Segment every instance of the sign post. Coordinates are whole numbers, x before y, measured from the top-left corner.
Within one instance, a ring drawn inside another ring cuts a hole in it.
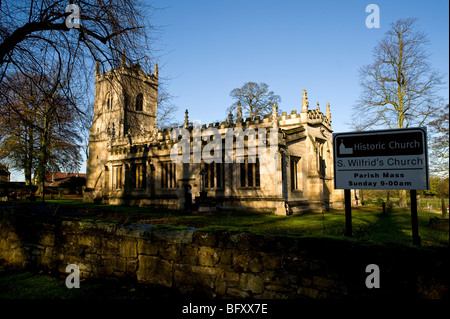
[[[412,236],[413,244],[419,246],[421,245],[421,239],[419,235],[418,228],[417,204],[417,201],[416,190],[410,190],[411,211],[411,216]]]
[[[414,244],[420,245],[420,238],[418,234],[416,189],[429,189],[428,162],[426,128],[414,128],[360,132],[333,133],[334,165],[334,179],[335,189],[344,189],[346,210],[346,235],[351,237],[351,209],[346,206],[351,206],[350,189],[379,189],[390,190],[395,189],[402,190],[407,189],[411,191],[411,216]]]
[[[352,225],[351,206],[351,190],[349,189],[345,189],[344,191],[345,211],[345,217],[346,225],[345,236],[350,237],[352,236]]]

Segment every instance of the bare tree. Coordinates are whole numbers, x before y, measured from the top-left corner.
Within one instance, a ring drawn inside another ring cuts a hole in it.
[[[232,112],[238,107],[239,103],[244,111],[244,116],[248,116],[253,120],[257,116],[268,114],[272,111],[273,103],[280,103],[281,99],[279,95],[275,95],[273,91],[269,91],[268,88],[269,86],[265,83],[246,82],[241,88],[236,88],[231,91],[230,96],[237,101],[231,106],[227,109],[227,112]]]
[[[425,34],[415,30],[416,18],[409,18],[399,20],[391,24],[390,28],[382,39],[378,42],[373,51],[374,62],[360,69],[360,83],[362,91],[359,101],[353,109],[353,124],[356,130],[363,130],[381,128],[401,128],[419,126],[424,126],[429,116],[435,112],[438,99],[436,93],[442,83],[442,76],[432,69],[428,61],[429,56],[424,47],[429,42]],[[406,206],[406,190],[400,193],[400,206]]]
[[[55,71],[50,76],[36,75],[25,76],[21,74],[7,77],[7,81],[1,84],[1,90],[15,103],[2,103],[0,107],[1,138],[3,143],[0,147],[0,156],[7,159],[14,168],[24,170],[26,184],[31,184],[31,176],[34,170],[37,175],[37,179],[41,184],[40,192],[42,189],[42,185],[46,169],[57,171],[64,170],[75,171],[79,169],[81,163],[80,150],[79,120],[78,113],[74,112],[74,104],[66,98],[63,88],[59,86],[62,82],[59,78],[64,73]]]
[[[126,52],[128,59],[142,62],[148,58],[149,40],[147,31],[150,26],[148,19],[150,14],[149,7],[140,1],[126,0],[114,0],[110,1],[100,0],[59,1],[51,0],[30,1],[20,0],[3,0],[0,6],[0,52],[1,80],[9,68],[29,63],[41,63],[40,51],[42,47],[52,46],[61,52],[68,51],[76,51],[79,55],[75,62],[79,63],[76,67],[85,66],[87,61],[82,58],[87,56],[103,64],[109,64],[110,67],[119,65],[122,52]],[[71,26],[71,16],[75,13],[79,15],[79,24]],[[67,11],[69,3],[75,3],[76,7]]]
[[[431,139],[430,145],[430,149],[432,167],[434,172],[440,176],[449,177],[449,103],[447,105],[439,109],[432,117],[432,121],[428,123],[430,130],[433,135]]]
[[[34,104],[35,93],[33,87],[24,85],[16,86],[14,81],[8,81],[8,87],[5,82],[0,84],[2,91],[8,94],[11,100],[15,102],[14,110],[21,110],[20,114],[14,112],[9,109],[9,104],[4,102],[0,94],[0,159],[7,162],[13,170],[23,171],[26,185],[31,185],[33,169],[36,167],[39,147],[39,135],[33,124],[35,116]]]
[[[49,0],[2,0],[0,4],[0,83],[8,85],[12,75],[19,74],[28,77],[40,91],[42,121],[34,123],[33,127],[39,131],[39,150],[38,179],[42,182],[46,168],[64,158],[68,159],[75,155],[59,151],[57,159],[52,149],[57,143],[57,136],[71,136],[75,141],[80,136],[75,127],[70,127],[69,123],[75,123],[74,119],[86,125],[78,125],[78,130],[87,129],[92,105],[88,99],[94,71],[94,62],[98,62],[103,70],[119,67],[123,61],[125,51],[127,60],[138,63],[144,68],[150,69],[151,64],[149,31],[152,27],[149,22],[152,8],[143,1],[135,0],[81,0],[77,1]],[[9,95],[7,90],[0,89],[0,96],[4,109],[14,113],[15,120],[27,121],[25,114],[16,108],[16,101]],[[62,147],[65,141],[61,138],[58,143]]]
[[[353,122],[356,129],[361,130],[380,128],[400,128],[424,125],[428,117],[435,112],[437,99],[436,93],[442,83],[442,76],[432,69],[428,61],[429,56],[424,49],[428,41],[425,34],[415,30],[416,19],[410,18],[397,20],[386,33],[383,39],[378,42],[373,52],[374,62],[360,69],[360,83],[362,90],[360,98],[353,110]]]
[[[157,124],[158,128],[161,128],[175,125],[175,120],[174,115],[178,108],[173,102],[174,96],[170,94],[166,88],[166,84],[165,80],[161,81],[160,79],[158,87],[157,114]]]
[[[49,75],[46,69],[49,63],[63,69],[69,76],[57,78],[65,82],[58,86],[63,87],[67,98],[75,102],[77,112],[86,116],[92,104],[88,99],[94,71],[94,62],[98,62],[104,70],[120,66],[125,52],[127,60],[140,63],[141,67],[149,69],[151,65],[149,32],[152,28],[149,21],[151,7],[146,5],[144,1],[122,0],[107,1],[103,0],[57,1],[44,0],[40,1],[8,0],[0,2],[0,83],[13,73]],[[80,16],[78,21],[71,19],[75,13]],[[4,94],[3,98],[8,104],[8,96]],[[69,3],[76,5],[68,10]]]

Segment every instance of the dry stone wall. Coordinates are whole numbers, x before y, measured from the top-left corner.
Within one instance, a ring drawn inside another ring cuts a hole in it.
[[[57,270],[64,274],[67,264],[76,264],[80,269],[81,277],[110,278],[133,278],[140,282],[175,288],[184,293],[200,292],[209,298],[263,298],[267,299],[304,298],[448,298],[449,261],[447,249],[419,249],[401,246],[377,246],[348,241],[319,238],[299,238],[283,236],[266,236],[247,233],[197,231],[193,228],[187,229],[161,228],[146,224],[124,226],[105,222],[90,222],[53,219],[46,222],[18,215],[0,219],[0,258],[12,264]],[[368,275],[365,268],[369,264],[377,264],[380,269],[380,288],[368,289],[365,283]]]

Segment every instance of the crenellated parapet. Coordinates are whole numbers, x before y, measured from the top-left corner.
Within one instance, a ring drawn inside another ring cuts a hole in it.
[[[308,114],[307,120],[308,124],[313,125],[321,124],[331,129],[331,120],[325,115],[317,109],[315,110],[309,110],[307,114]]]
[[[110,69],[105,72],[100,71],[99,63],[97,61],[95,69],[95,80],[100,81],[106,79],[111,79],[119,77],[124,75],[134,77],[144,81],[154,83],[158,83],[158,66],[156,62],[155,65],[153,74],[149,74],[143,71],[143,70],[139,63],[136,63],[128,65],[122,61],[120,68],[116,68]]]
[[[233,121],[233,116],[228,116],[226,121],[203,124],[189,122],[189,111],[185,110],[185,117],[183,125],[158,129],[147,129],[143,127],[139,130],[135,130],[133,134],[131,132],[121,136],[108,134],[108,150],[113,154],[124,154],[133,150],[143,151],[152,148],[159,150],[168,150],[178,141],[174,134],[181,136],[182,132],[187,132],[192,142],[194,135],[201,136],[208,135],[206,131],[212,128],[216,129],[224,139],[228,129],[240,129],[245,132],[248,129],[260,129],[265,128],[268,133],[270,129],[275,128],[283,131],[288,131],[294,127],[316,126],[321,125],[326,128],[331,132],[331,117],[330,104],[327,103],[326,110],[326,114],[322,113],[318,102],[316,109],[310,110],[306,90],[303,89],[302,108],[299,114],[296,110],[291,111],[289,115],[287,112],[278,113],[278,106],[274,105],[271,113],[263,116],[257,116],[253,119],[249,117],[243,119],[242,114],[238,114],[237,119]]]
[[[158,129],[153,129],[147,130],[144,128],[138,131],[134,131],[134,134],[129,133],[123,136],[109,136],[109,150],[112,152],[118,152],[113,150],[118,148],[127,149],[134,146],[143,147],[154,147],[160,150],[169,149],[178,141],[174,138],[174,134],[180,134],[181,130],[188,132],[192,141],[194,134],[205,135],[207,130],[212,128],[217,129],[223,139],[228,129],[243,129],[241,130],[265,128],[268,132],[270,128],[275,128],[283,130],[289,130],[293,127],[304,126],[316,126],[321,125],[326,128],[331,132],[331,114],[329,102],[327,103],[326,110],[326,114],[321,113],[318,102],[316,109],[310,110],[308,100],[306,94],[306,90],[303,90],[302,107],[300,114],[296,110],[292,110],[289,115],[287,112],[278,113],[278,108],[275,104],[271,113],[261,116],[257,116],[253,119],[249,117],[243,119],[242,114],[238,114],[237,120],[233,120],[233,116],[228,116],[226,121],[203,124],[189,122],[189,113],[187,109],[185,112],[185,117],[183,125]]]

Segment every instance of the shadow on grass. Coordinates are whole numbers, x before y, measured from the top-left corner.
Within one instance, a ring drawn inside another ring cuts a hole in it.
[[[374,226],[375,230],[371,231],[368,237],[372,240],[376,242],[391,243],[399,243],[408,244],[412,243],[411,226],[411,219],[408,215],[404,210],[400,211],[394,209],[390,212],[386,213],[380,213],[376,214],[377,220],[376,224]]]
[[[367,230],[364,234],[363,232],[360,237],[377,243],[386,244],[394,243],[413,246],[411,216],[411,212],[410,208],[394,208],[393,210],[384,214],[380,211],[372,214],[376,219]],[[418,229],[421,240],[422,246],[435,246],[448,247],[449,243],[449,236],[448,232],[444,232],[432,229],[427,226],[430,218],[435,217],[434,215],[426,212],[418,211]]]
[[[35,215],[75,218],[90,221],[100,221],[114,222],[121,224],[146,223],[173,226],[184,225],[204,231],[215,231],[213,230],[252,232],[262,234],[305,236],[344,236],[345,230],[345,213],[341,210],[334,210],[324,213],[310,213],[301,215],[281,216],[270,213],[252,213],[240,211],[222,211],[206,214],[188,214],[178,211],[145,207],[127,206],[118,206],[84,203],[80,200],[74,199],[65,199],[61,200],[48,200],[44,207],[41,203],[25,202],[17,206],[15,210],[28,214],[33,211]],[[394,208],[392,212],[383,216],[381,206],[359,206],[352,209],[352,229],[353,238],[382,243],[394,242],[408,245],[412,244],[410,209]],[[429,214],[419,211],[419,235],[421,236],[423,245],[429,245],[448,246],[448,234],[428,229]]]
[[[121,279],[117,280],[95,279],[82,279],[80,283],[80,288],[74,288],[70,289],[65,286],[66,275],[55,273],[39,271],[32,271],[15,268],[5,267],[0,267],[0,300],[24,299],[28,300],[57,299],[79,299],[100,300],[104,299],[123,300],[163,300],[181,299],[183,296],[176,290],[159,286],[149,285],[138,283],[134,280]]]

